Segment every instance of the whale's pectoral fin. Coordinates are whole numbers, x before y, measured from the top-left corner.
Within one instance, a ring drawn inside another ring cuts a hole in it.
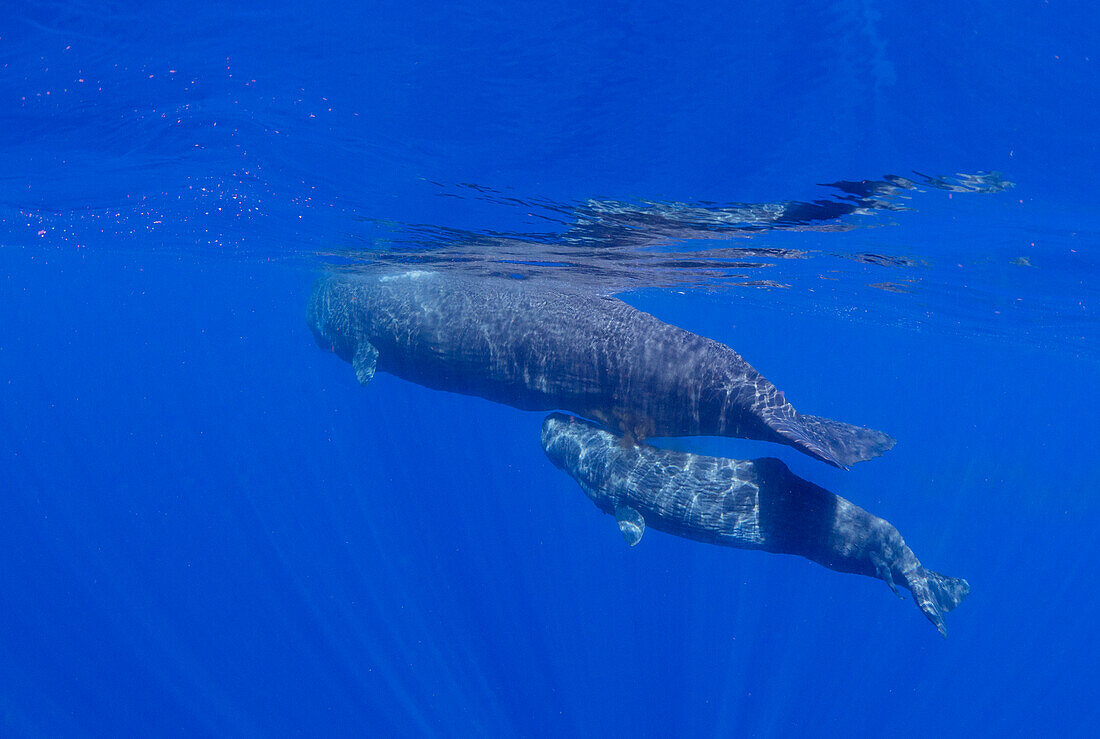
[[[359,383],[365,386],[371,381],[375,373],[377,364],[378,352],[376,348],[369,342],[361,339],[352,360],[352,365]]]
[[[889,566],[882,557],[877,554],[871,553],[870,558],[876,569],[876,576],[885,581],[896,596],[900,598],[905,597],[900,594],[895,583]]]
[[[620,530],[624,538],[630,546],[636,545],[641,539],[645,529],[645,521],[641,514],[636,510],[628,506],[617,506],[614,512],[615,518],[617,519]]]

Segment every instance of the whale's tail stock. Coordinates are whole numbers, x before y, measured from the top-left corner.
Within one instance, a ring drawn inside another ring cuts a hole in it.
[[[918,606],[944,638],[948,635],[942,616],[957,607],[970,591],[970,586],[965,579],[947,576],[918,566],[907,578],[907,584]]]
[[[858,462],[867,460],[880,455],[892,448],[896,442],[894,438],[883,432],[816,416],[795,413],[790,417],[769,419],[768,425],[788,444],[824,462],[846,469]]]

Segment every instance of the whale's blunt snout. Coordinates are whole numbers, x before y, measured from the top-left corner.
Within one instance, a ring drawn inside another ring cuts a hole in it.
[[[328,351],[332,350],[332,344],[324,335],[324,325],[326,318],[326,291],[328,279],[322,276],[315,281],[307,312],[306,320],[316,343],[319,348]]]
[[[580,455],[580,444],[569,432],[570,428],[576,421],[565,414],[553,413],[546,417],[541,427],[541,445],[548,459],[561,469],[568,470],[574,467]]]
[[[318,347],[324,351],[336,353],[341,356],[346,352],[346,339],[341,339],[346,333],[347,324],[339,314],[333,315],[333,305],[339,305],[337,290],[340,284],[336,276],[324,276],[317,279],[314,285],[307,313],[307,322]],[[345,350],[342,354],[341,349]]]
[[[559,414],[551,414],[544,419],[541,429],[540,441],[543,449],[550,458],[554,460],[558,445],[556,443],[560,437],[563,425],[563,420]]]

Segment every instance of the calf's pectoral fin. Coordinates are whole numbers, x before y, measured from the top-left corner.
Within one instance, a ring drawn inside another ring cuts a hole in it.
[[[645,529],[645,521],[641,514],[636,510],[628,506],[617,506],[614,512],[616,518],[621,532],[624,538],[630,546],[636,545],[641,539]]]
[[[359,383],[365,386],[371,381],[375,373],[377,364],[378,351],[369,341],[361,340],[358,345],[352,360],[352,365]]]

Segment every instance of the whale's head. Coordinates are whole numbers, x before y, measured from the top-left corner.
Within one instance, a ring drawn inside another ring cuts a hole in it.
[[[608,478],[614,466],[611,461],[624,452],[617,436],[588,421],[561,413],[553,413],[544,420],[541,433],[542,447],[550,461],[575,479],[590,499],[600,508],[606,510],[614,507],[614,486]]]
[[[347,277],[332,275],[321,277],[315,282],[307,314],[307,322],[319,347],[326,351],[330,351],[349,361],[354,352],[354,338],[350,316],[348,310],[350,285]]]
[[[574,417],[559,413],[551,413],[543,422],[541,432],[541,444],[546,455],[555,466],[573,475],[578,468],[583,452],[584,441],[582,437],[586,423]]]

